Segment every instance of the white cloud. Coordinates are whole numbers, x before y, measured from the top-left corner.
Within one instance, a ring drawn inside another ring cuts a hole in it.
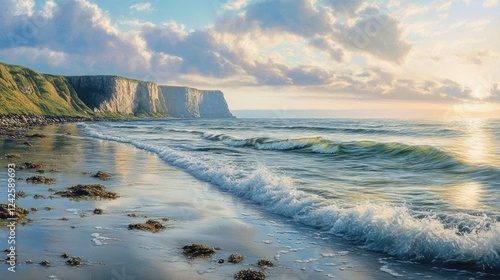
[[[249,1],[250,0],[230,0],[223,4],[222,7],[223,10],[238,10],[248,5]]]
[[[130,6],[129,8],[133,10],[140,11],[153,11],[153,8],[151,3],[147,2],[141,2]]]
[[[497,5],[498,1],[496,0],[486,0],[483,2],[483,6],[486,7],[495,7]]]

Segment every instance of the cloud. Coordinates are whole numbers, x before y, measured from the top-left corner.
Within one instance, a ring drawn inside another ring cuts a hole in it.
[[[486,7],[495,7],[497,4],[498,3],[497,0],[486,0],[483,2],[483,6]]]
[[[342,62],[344,57],[344,52],[342,48],[337,47],[334,41],[329,38],[325,36],[319,36],[312,38],[310,41],[310,45],[329,54],[330,58],[335,61],[338,62]]]
[[[483,51],[479,51],[475,52],[463,53],[456,55],[466,63],[480,66],[484,63],[485,59],[489,58],[490,56],[489,52]]]
[[[268,1],[258,2],[248,6],[245,13],[245,24],[249,26],[257,25],[264,30],[273,30],[284,31],[306,37],[310,37],[319,34],[323,34],[329,31],[331,23],[329,15],[324,11],[316,9],[313,4],[315,2],[308,0],[290,0],[286,1],[280,0],[266,0]]]
[[[354,15],[363,5],[366,1],[367,0],[326,0],[324,2],[326,6],[332,7],[335,12],[345,15]]]
[[[486,100],[486,101],[499,102],[500,102],[500,87],[498,83],[495,83],[491,85],[489,92],[489,96]]]
[[[317,7],[314,0],[265,0],[247,5],[245,13],[230,17],[225,17],[217,22],[216,28],[220,31],[234,34],[243,33],[260,33],[264,36],[272,36],[277,33],[285,32],[310,40],[310,45],[330,54],[331,58],[335,61],[341,61],[345,53],[343,48],[355,53],[365,53],[380,59],[396,63],[401,63],[409,52],[410,44],[405,40],[399,21],[391,16],[381,13],[377,8],[371,7],[360,8],[365,6],[364,1],[350,1],[334,0],[326,2],[327,6]],[[335,16],[346,13],[358,13],[348,23]]]
[[[223,10],[238,10],[248,5],[249,1],[250,0],[231,0],[226,2],[221,5]]]
[[[153,11],[153,8],[151,3],[147,2],[141,2],[130,6],[129,8],[133,10],[140,11]]]
[[[65,1],[58,5],[54,5],[49,13],[44,10],[31,12],[24,8],[24,14],[14,15],[7,12],[18,8],[17,3],[7,2],[0,18],[9,23],[0,26],[0,32],[5,35],[0,38],[0,50],[12,50],[13,57],[21,58],[26,49],[30,48],[34,51],[42,49],[50,52],[64,54],[64,61],[60,65],[71,65],[71,62],[83,64],[90,69],[102,71],[114,71],[118,69],[120,73],[132,73],[146,69],[149,65],[149,54],[144,51],[144,42],[135,32],[122,33],[113,25],[107,15],[102,12],[98,6],[83,0]]]
[[[217,40],[208,30],[204,31],[199,31],[187,32],[175,24],[170,23],[159,26],[151,24],[144,25],[141,30],[141,35],[147,43],[148,48],[157,53],[161,53],[180,58],[182,60],[180,72],[184,74],[195,74],[211,76],[220,78],[230,76],[235,74],[239,71],[238,66],[232,62],[238,61],[235,54],[226,46]]]
[[[403,39],[399,21],[385,14],[377,14],[368,16],[360,19],[350,26],[346,25],[338,25],[339,32],[336,36],[343,45],[351,50],[368,53],[378,58],[392,62],[401,63],[409,52],[411,48],[410,44]]]

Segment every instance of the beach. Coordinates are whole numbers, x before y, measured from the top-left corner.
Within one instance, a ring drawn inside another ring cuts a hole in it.
[[[37,127],[28,133],[40,133],[47,137],[28,139],[32,146],[26,146],[24,137],[13,139],[6,137],[0,139],[0,164],[4,167],[12,163],[18,166],[29,161],[42,164],[43,176],[54,178],[55,182],[48,184],[30,184],[25,178],[39,174],[36,170],[16,170],[16,190],[26,192],[26,197],[17,197],[16,204],[21,208],[31,209],[24,224],[19,223],[16,229],[16,250],[18,262],[13,273],[7,269],[11,266],[7,263],[0,265],[1,279],[233,279],[237,272],[244,269],[262,270],[267,279],[384,279],[396,277],[403,279],[494,279],[492,275],[479,270],[443,269],[441,265],[416,263],[364,248],[328,231],[302,223],[296,219],[268,211],[254,200],[234,195],[231,190],[224,190],[207,181],[192,176],[189,171],[167,161],[156,153],[129,144],[90,137],[81,124],[70,123]],[[104,184],[107,191],[118,193],[118,198],[68,198],[54,193],[78,184]],[[213,255],[203,258],[190,258],[183,254],[183,247],[194,243],[203,244],[217,249]],[[166,227],[157,232],[129,229],[130,224],[145,222],[150,219],[158,221]],[[0,178],[3,185],[0,189],[1,203],[7,203],[7,168],[3,168]],[[3,226],[0,230],[0,248],[7,248],[9,229]],[[66,263],[65,253],[82,259],[81,265],[71,266]],[[242,262],[235,264],[226,261],[232,252],[244,257]],[[92,176],[99,171],[108,172],[112,177],[104,181]],[[275,266],[262,268],[256,264],[262,259],[270,260]],[[22,158],[6,158],[6,154],[17,154]],[[51,265],[44,266],[40,263],[47,259]],[[102,213],[93,213],[100,208]],[[34,198],[38,194],[45,198]]]

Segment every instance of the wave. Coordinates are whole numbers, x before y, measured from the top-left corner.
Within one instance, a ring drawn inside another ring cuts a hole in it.
[[[263,128],[270,129],[274,129],[297,130],[304,130],[324,132],[332,132],[336,133],[338,132],[342,133],[365,134],[398,134],[396,135],[405,134],[403,132],[395,130],[380,129],[374,128],[335,128],[331,127],[311,126],[265,126]]]
[[[448,223],[431,214],[418,217],[403,205],[396,205],[367,202],[354,205],[335,205],[321,197],[297,190],[292,179],[275,173],[264,166],[258,166],[255,170],[239,169],[225,163],[195,156],[166,147],[161,147],[128,138],[101,134],[84,125],[85,132],[91,137],[128,144],[154,153],[167,162],[184,170],[199,179],[213,184],[224,190],[256,203],[271,212],[293,218],[297,221],[329,232],[361,244],[368,249],[387,253],[403,259],[426,262],[475,264],[478,268],[489,269],[500,269],[500,223],[485,215],[476,217],[464,214],[460,219],[467,222],[471,230],[461,231],[457,225]]]
[[[410,145],[396,142],[386,143],[370,141],[336,142],[319,137],[291,139],[273,139],[264,137],[260,137],[245,139],[238,139],[224,134],[204,133],[202,137],[208,140],[219,141],[228,146],[235,147],[243,147],[261,150],[292,151],[297,151],[318,154],[327,154],[336,155],[338,159],[344,158],[353,159],[380,158],[399,159],[411,164],[421,165],[426,168],[451,168],[464,165],[450,153],[433,146],[427,145]]]
[[[415,136],[415,132],[418,135],[429,135],[452,136],[460,134],[457,130],[450,129],[445,128],[436,130],[423,130],[413,131],[410,133],[406,130],[400,130],[397,128],[388,128],[382,125],[376,126],[371,126],[363,128],[359,127],[355,128],[349,127],[338,127],[316,126],[277,126],[270,125],[262,127],[264,128],[272,130],[280,129],[287,130],[297,130],[308,131],[336,133],[357,134],[378,134],[385,135],[408,136]]]

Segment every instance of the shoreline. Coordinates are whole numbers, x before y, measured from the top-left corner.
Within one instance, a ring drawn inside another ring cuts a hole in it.
[[[257,262],[261,259],[271,260],[276,266],[264,270],[267,279],[383,279],[405,274],[404,279],[424,278],[445,279],[458,273],[434,269],[431,265],[412,265],[397,261],[384,254],[366,251],[341,239],[316,229],[299,224],[290,219],[261,211],[257,205],[223,192],[207,183],[195,179],[183,171],[168,165],[154,154],[122,144],[85,137],[74,123],[60,125],[35,127],[30,133],[45,134],[46,138],[33,138],[33,146],[23,145],[24,139],[0,138],[0,163],[33,161],[43,164],[45,171],[42,175],[56,179],[55,185],[29,184],[24,180],[19,180],[19,191],[26,191],[28,196],[18,200],[21,207],[29,209],[35,206],[39,210],[28,213],[29,223],[17,227],[19,246],[19,268],[13,278],[5,265],[0,266],[0,274],[16,279],[31,277],[58,279],[110,279],[122,275],[144,279],[232,279],[238,271],[250,268],[258,271]],[[76,184],[104,184],[107,190],[119,193],[117,199],[86,200],[73,200],[54,194]],[[183,255],[183,246],[197,243],[219,248],[212,257],[190,259]],[[149,219],[160,221],[166,228],[158,232],[129,230],[127,225],[145,222]],[[61,255],[65,253],[81,258],[84,264],[70,267]],[[100,170],[109,172],[112,176],[108,181],[101,181],[91,176]],[[240,264],[227,263],[231,252],[245,257]],[[37,175],[36,170],[18,170],[16,176],[22,178]],[[6,247],[5,238],[6,228],[1,227],[0,246]],[[24,157],[19,159],[5,159],[5,153],[19,154]],[[2,204],[6,199],[6,187],[0,190]],[[47,259],[52,265],[45,267],[39,263]],[[102,214],[94,214],[95,208],[102,209]],[[468,279],[472,274],[464,274],[463,279]],[[38,193],[46,198],[34,198]],[[169,217],[169,222],[160,220]],[[50,211],[44,207],[54,207]]]
[[[112,119],[101,117],[89,117],[67,116],[48,116],[26,115],[0,115],[0,137],[21,138],[27,136],[27,132],[37,127],[60,124],[82,122],[108,121],[112,121]]]

